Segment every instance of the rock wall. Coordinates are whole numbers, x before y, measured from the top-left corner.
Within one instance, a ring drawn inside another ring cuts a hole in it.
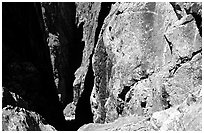
[[[176,11],[174,5],[178,5],[182,3],[175,4],[165,3],[153,3],[117,3],[113,5],[109,14],[106,18],[95,49],[93,57],[93,68],[95,77],[94,82],[94,86],[91,97],[92,110],[94,114],[94,123],[107,123],[112,122],[120,117],[125,117],[137,114],[137,115],[142,116],[149,117],[155,112],[167,109],[179,105],[192,94],[201,90],[202,82],[201,75],[202,71],[201,64],[202,45],[200,27],[198,20],[193,13],[189,13],[187,9],[180,6],[180,17]],[[197,5],[197,16],[201,11],[201,6]]]
[[[181,104],[177,106],[175,106],[165,110],[155,112],[149,117],[140,116],[136,114],[136,115],[127,116],[118,118],[118,119],[113,122],[102,124],[96,123],[86,124],[78,129],[78,131],[201,131],[202,129],[202,103],[201,105],[202,99],[202,93],[198,94],[196,99],[195,101],[195,97],[189,96],[190,97]]]
[[[45,121],[40,115],[35,113],[35,112],[28,111],[23,108],[10,106],[6,106],[8,107],[3,108],[2,113],[2,130],[5,131],[56,131],[56,129],[50,125],[48,125]]]
[[[3,43],[2,47],[3,63],[2,67],[3,77],[3,109],[10,105],[14,107],[3,112],[15,112],[8,115],[17,118],[16,109],[20,107],[27,112],[33,111],[39,114],[51,125],[57,130],[101,130],[155,130],[201,130],[202,100],[202,74],[202,3],[196,2],[137,2],[123,3],[75,2],[59,3],[45,2],[41,3],[3,3]],[[29,131],[39,129],[38,124]],[[19,126],[20,130],[28,129]]]

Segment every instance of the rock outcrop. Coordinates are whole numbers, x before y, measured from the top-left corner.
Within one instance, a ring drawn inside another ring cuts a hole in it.
[[[128,116],[124,117],[120,117],[116,120],[113,122],[108,123],[104,124],[95,123],[87,124],[79,128],[78,131],[201,131],[202,129],[202,93],[197,93],[197,97],[193,96],[189,96],[183,103],[177,106],[172,107],[168,109],[156,112],[154,112],[152,116],[147,117],[135,115]]]
[[[40,115],[35,113],[35,112],[25,110],[25,109],[18,107],[8,106],[4,108],[3,107],[2,114],[2,130],[5,131],[56,131],[54,127],[50,125],[48,125],[45,121]]]
[[[190,14],[185,14],[179,19],[170,3],[157,3],[151,2],[149,3],[117,3],[113,5],[110,12],[105,21],[94,52],[93,61],[93,68],[95,77],[94,82],[94,86],[91,97],[92,110],[94,114],[94,122],[99,123],[111,122],[115,120],[120,116],[127,116],[136,114],[140,116],[148,116],[153,114],[154,112],[164,110],[180,104],[191,94],[201,89],[201,70],[201,58],[202,46],[201,37],[194,17]]]

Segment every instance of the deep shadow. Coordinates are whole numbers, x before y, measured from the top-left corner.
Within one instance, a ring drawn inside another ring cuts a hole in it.
[[[31,101],[33,107],[29,109],[38,113],[44,117],[48,123],[54,126],[58,130],[65,129],[65,121],[62,113],[63,109],[58,99],[57,93],[52,73],[52,68],[50,60],[49,50],[44,38],[43,31],[42,27],[39,20],[43,16],[39,16],[38,10],[40,9],[40,3],[2,3],[2,39],[3,43],[2,48],[2,56],[3,60],[2,67],[2,85],[7,88],[11,91],[19,95],[26,100]]]
[[[44,3],[43,6],[44,6],[46,11],[45,16],[47,17],[46,22],[48,29],[49,32],[55,34],[59,33],[59,40],[61,45],[60,47],[58,59],[58,63],[59,81],[60,79],[59,87],[59,91],[62,95],[62,97],[63,107],[64,107],[73,100],[73,83],[75,78],[74,74],[76,70],[80,67],[82,59],[84,44],[82,40],[83,36],[83,23],[80,24],[78,28],[76,24],[75,25],[76,7],[76,6],[74,2],[69,2],[65,3],[54,3],[48,4]]]
[[[92,123],[93,121],[93,115],[91,111],[91,109],[90,98],[94,83],[94,75],[92,66],[92,62],[93,52],[90,57],[90,62],[87,74],[85,79],[84,90],[80,98],[79,99],[76,110],[76,121],[75,119],[76,124],[74,125],[76,125],[75,129],[77,129],[83,125],[88,123]],[[106,3],[101,3],[101,9],[99,13],[98,21],[98,25],[96,29],[95,38],[95,42],[94,46],[95,48],[98,38],[99,34],[103,25],[104,20],[105,18],[108,14],[111,8],[112,3],[108,2],[109,3],[104,2]]]
[[[95,38],[95,46],[96,44],[97,43],[100,32],[103,25],[103,23],[105,19],[109,13],[111,8],[111,5],[115,3],[112,2],[102,2],[101,5],[101,9],[99,13],[98,21],[98,25],[96,29]]]
[[[124,86],[124,88],[120,94],[118,94],[118,97],[122,99],[124,101],[125,101],[125,97],[127,93],[130,89],[130,86]]]
[[[46,40],[48,32],[46,34],[44,24],[41,12],[41,7],[40,3],[2,3],[2,36],[3,40],[2,47],[2,84],[13,92],[17,93],[24,99],[32,102],[33,108],[28,110],[32,110],[40,114],[50,124],[58,130],[76,130],[81,126],[87,123],[93,122],[93,115],[91,111],[90,98],[91,93],[94,83],[94,77],[91,62],[85,79],[85,88],[78,103],[76,111],[76,120],[67,122],[64,120],[63,111],[64,106],[65,106],[73,100],[73,89],[74,73],[81,64],[84,44],[81,40],[83,36],[83,23],[81,23],[79,27],[75,24],[76,8],[75,3],[52,3],[47,13],[49,15],[46,20],[49,32],[54,34],[59,33],[59,40],[62,45],[61,49],[60,62],[60,73],[65,82],[61,85],[64,98],[63,105],[59,102],[56,87],[54,81],[50,56],[49,49]],[[96,44],[104,19],[108,14],[110,9],[111,3],[102,3],[102,6],[99,17],[99,22],[96,33],[95,42]],[[28,69],[23,67],[33,68],[27,70]],[[91,55],[90,60],[91,61],[93,55]],[[5,103],[8,104],[13,102],[7,102]],[[13,78],[14,75],[17,78]]]
[[[91,111],[91,109],[90,98],[94,83],[94,77],[93,73],[94,74],[92,69],[92,65],[89,65],[89,67],[85,80],[84,88],[85,88],[77,104],[76,111],[76,119],[77,125],[76,123],[77,128],[76,126],[77,129],[83,125],[89,123],[93,122],[93,115]]]

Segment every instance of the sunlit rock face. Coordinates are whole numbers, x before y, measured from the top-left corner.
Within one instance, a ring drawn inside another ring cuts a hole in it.
[[[52,126],[48,124],[47,123],[40,115],[34,112],[26,110],[24,108],[9,106],[2,108],[2,130],[5,131],[56,131],[56,129]]]
[[[159,111],[153,113],[152,116],[147,117],[136,115],[127,116],[118,118],[113,122],[102,124],[97,123],[93,123],[87,124],[79,128],[78,131],[201,131],[202,129],[202,93],[197,93],[197,96],[189,96],[184,102],[179,105],[170,108],[165,110]]]
[[[180,104],[191,94],[201,89],[201,63],[201,42],[201,37],[197,27],[195,18],[190,14],[185,13],[182,18],[178,18],[173,6],[169,3],[157,3],[152,2],[148,3],[117,3],[113,5],[109,14],[106,18],[99,37],[92,60],[95,79],[94,80],[94,86],[91,97],[92,112],[94,113],[94,123],[107,123],[112,122],[119,117],[124,117],[132,115],[137,115],[146,117],[151,116],[154,112],[164,110]]]

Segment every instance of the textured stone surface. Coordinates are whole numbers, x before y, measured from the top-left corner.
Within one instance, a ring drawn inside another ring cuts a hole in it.
[[[55,128],[52,126],[47,124],[43,118],[38,114],[34,112],[26,110],[24,108],[9,106],[8,106],[2,109],[2,130],[5,131],[55,131]]]
[[[91,123],[83,126],[78,129],[78,131],[201,131],[202,129],[202,95],[201,91],[196,93],[196,96],[189,96],[184,102],[177,106],[175,106],[165,110],[159,111],[153,113],[152,116],[147,117],[135,115],[128,116],[124,117],[120,117],[116,120],[113,122],[103,124],[95,123]]]
[[[42,130],[38,122],[38,112],[50,124],[58,130],[76,130],[81,127],[79,130],[85,130],[156,131],[201,130],[202,102],[202,27],[202,2],[135,2],[125,3],[73,2],[60,3],[48,2],[39,3],[3,4],[3,33],[2,51],[3,73],[2,80],[3,90],[4,126],[10,130]],[[34,114],[37,116],[31,125],[19,122],[22,120],[28,122],[26,118],[28,114]],[[6,107],[10,105],[15,107]],[[19,116],[18,112],[22,112]]]
[[[70,110],[75,109],[79,99],[84,89],[84,85],[85,79],[90,63],[90,57],[92,53],[94,47],[95,39],[95,35],[96,29],[98,25],[97,20],[98,22],[98,16],[100,9],[100,3],[98,2],[92,3],[94,2],[78,2],[74,3],[42,3],[42,10],[44,18],[44,23],[47,28],[46,30],[48,38],[47,39],[50,50],[50,54],[53,68],[53,72],[59,94],[61,94],[61,100],[64,104],[64,106],[67,106],[64,111],[65,117],[70,116],[70,120],[75,118],[74,113],[69,113],[71,112],[75,112],[75,110],[69,111],[69,107],[76,106]],[[72,18],[68,21],[64,21],[68,18]],[[71,74],[68,77],[67,73]],[[67,30],[63,28],[66,26]],[[72,76],[75,75],[75,78]]]
[[[76,17],[77,25],[81,25],[79,24],[83,23],[83,36],[82,41],[86,42],[85,43],[85,46],[84,46],[82,59],[81,66],[76,70],[75,75],[75,79],[73,83],[74,93],[73,100],[74,101],[67,106],[76,106],[80,97],[84,90],[84,86],[85,78],[87,74],[88,68],[91,64],[90,63],[90,58],[94,47],[95,41],[95,35],[96,29],[98,25],[97,20],[98,22],[98,17],[101,6],[102,5],[98,2],[93,3],[89,2],[80,2],[76,3],[77,6],[76,11],[77,9]]]
[[[95,50],[93,57],[93,68],[95,77],[94,86],[91,97],[92,112],[94,113],[94,123],[105,123],[112,122],[119,117],[126,117],[131,115],[146,116],[150,116],[155,112],[167,109],[181,104],[189,95],[201,89],[202,81],[201,75],[202,71],[201,64],[202,41],[195,17],[184,10],[185,14],[179,19],[173,7],[170,3],[117,3],[113,5],[109,14],[104,22]]]

